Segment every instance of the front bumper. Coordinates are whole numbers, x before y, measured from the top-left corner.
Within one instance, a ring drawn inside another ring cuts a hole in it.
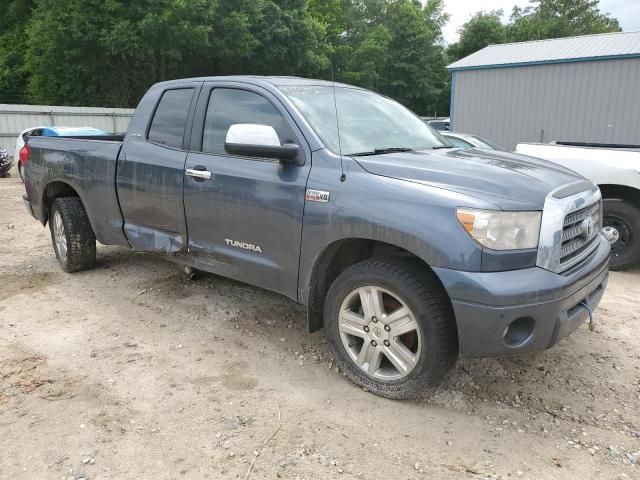
[[[608,242],[602,236],[597,249],[582,266],[564,274],[557,274],[539,267],[501,272],[467,272],[438,268],[434,268],[451,299],[457,323],[460,357],[486,357],[542,350],[551,347],[570,334],[589,318],[589,308],[592,312],[600,302],[607,284],[610,249]],[[526,334],[518,336],[517,341],[504,335],[515,320],[526,326]]]

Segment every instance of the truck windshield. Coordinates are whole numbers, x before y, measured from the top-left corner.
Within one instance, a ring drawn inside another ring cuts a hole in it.
[[[329,150],[336,154],[353,155],[366,155],[390,153],[396,151],[424,150],[451,147],[440,135],[409,110],[393,100],[366,90],[336,86],[334,100],[334,88],[330,86],[287,86],[280,88],[293,102]],[[336,122],[336,109],[340,120]]]

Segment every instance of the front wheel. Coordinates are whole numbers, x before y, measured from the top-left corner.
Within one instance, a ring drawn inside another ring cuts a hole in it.
[[[58,261],[63,271],[71,273],[92,268],[96,259],[96,239],[83,204],[78,197],[55,198],[51,209],[49,223],[54,250]]]
[[[633,204],[624,200],[618,199],[605,199],[603,202],[603,227],[613,227],[617,232],[617,240],[611,246],[611,258],[610,265],[612,270],[621,270],[632,266],[640,261],[640,209]]]
[[[410,262],[398,262],[391,260],[367,260],[345,269],[333,283],[327,295],[324,312],[324,324],[327,337],[340,367],[351,380],[380,396],[396,399],[416,398],[424,394],[426,389],[439,383],[453,365],[457,357],[457,340],[454,316],[446,293],[434,275]]]

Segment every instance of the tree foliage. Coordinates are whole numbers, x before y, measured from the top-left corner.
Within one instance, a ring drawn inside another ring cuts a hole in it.
[[[28,100],[27,87],[29,73],[25,66],[26,37],[24,33],[25,25],[24,19],[29,17],[33,6],[33,0],[12,0],[1,9],[0,21],[0,100],[16,103],[23,103]]]
[[[601,13],[598,7],[600,0],[537,0],[532,2],[533,5],[525,8],[514,7],[507,30],[508,39],[513,42],[531,40],[566,37],[579,35],[615,32],[621,31],[619,22],[607,14]]]
[[[506,41],[506,28],[502,23],[501,19],[503,15],[503,10],[497,10],[488,12],[479,12],[472,16],[472,18],[463,25],[459,31],[460,36],[458,42],[449,46],[448,53],[452,61],[455,61],[471,54],[489,45],[503,43]]]
[[[333,58],[334,79],[376,90],[397,100],[419,112],[432,112],[440,107],[449,110],[440,100],[447,94],[448,75],[445,67],[446,61],[441,40],[441,30],[447,18],[443,11],[443,2],[439,0],[429,0],[423,8],[420,2],[411,0],[363,0],[346,5],[346,20],[343,31],[332,39],[331,50],[337,53]]]
[[[448,19],[443,0],[5,0],[0,23],[0,101],[77,105],[134,106],[151,84],[168,79],[193,76],[243,74],[270,74],[318,77],[351,83],[381,92],[424,114],[447,114],[449,105],[449,76],[446,69],[447,61],[467,55],[489,44],[495,43],[620,30],[617,21],[599,11],[597,0],[537,0],[525,9],[514,9],[507,25],[501,22],[502,12],[477,13],[460,29],[460,40],[445,50],[441,31]]]
[[[134,106],[150,85],[158,81],[186,76],[238,74],[243,73],[316,75],[329,69],[329,60],[324,28],[320,21],[312,16],[306,0],[31,0],[10,0],[10,10],[21,10],[11,21],[4,17],[11,28],[4,28],[0,45],[0,99],[12,100],[8,92],[20,92],[34,102],[79,105]]]
[[[502,24],[503,11],[478,12],[459,29],[459,41],[449,46],[448,51],[450,59],[455,60],[462,58],[490,44],[536,40],[622,31],[618,21],[598,8],[599,0],[530,0],[530,5],[524,8],[514,6],[508,23]]]

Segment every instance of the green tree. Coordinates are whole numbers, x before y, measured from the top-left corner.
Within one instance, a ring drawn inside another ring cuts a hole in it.
[[[204,55],[212,48],[211,39],[214,28],[212,24],[218,3],[214,0],[151,0],[126,2],[110,0],[104,3],[105,9],[98,35],[102,52],[99,60],[105,69],[97,95],[116,105],[135,103],[152,83],[182,76],[194,75],[195,66],[200,64]]]
[[[325,29],[322,24],[310,14],[306,0],[266,1],[254,29],[258,44],[249,69],[256,73],[271,74],[313,76],[329,68],[328,47],[324,41]]]
[[[330,79],[346,69],[353,50],[351,34],[355,20],[359,15],[352,0],[308,0],[308,9],[311,16],[323,32],[322,47],[327,57],[328,64],[324,72],[319,72],[318,76]]]
[[[88,1],[38,0],[32,20],[27,27],[27,42],[26,67],[30,73],[30,83],[29,88],[32,98],[38,103],[67,103],[75,105],[93,104],[99,90],[99,82],[103,80],[104,65],[101,61],[100,35],[101,23],[105,18],[105,7],[100,0]]]
[[[0,82],[18,82],[11,89],[27,92],[33,102],[59,104],[133,106],[153,82],[177,77],[250,73],[313,76],[343,80],[377,90],[421,111],[441,110],[448,89],[441,30],[447,19],[442,0],[428,0],[423,4],[418,0],[12,0],[12,4],[27,5],[33,15],[20,29],[16,18],[10,22],[16,29],[15,35],[0,45]],[[22,12],[22,19],[30,17]]]
[[[314,75],[327,69],[329,65],[328,48],[324,40],[325,28],[309,11],[305,0],[36,0],[36,9],[27,31],[27,57],[26,68],[30,75],[29,90],[32,98],[37,101],[68,104],[134,106],[150,85],[158,81],[179,77],[249,73]]]
[[[459,35],[459,40],[455,43],[451,44],[447,49],[447,53],[451,61],[455,61],[459,59],[467,56],[489,45],[503,43],[506,41],[506,29],[501,20],[503,13],[502,9],[488,12],[479,12],[472,16],[472,18],[462,25],[458,31]]]
[[[619,22],[608,14],[599,11],[599,0],[531,0],[531,5],[525,8],[514,7],[507,30],[508,39],[513,42],[573,36],[579,35],[615,32],[621,31]]]
[[[339,67],[335,74],[336,79],[375,90],[391,97],[419,112],[431,112],[442,104],[448,88],[448,75],[445,68],[444,49],[442,45],[441,30],[447,19],[442,0],[428,0],[424,6],[418,1],[410,0],[359,0],[342,7],[346,13],[344,27],[336,44],[349,46],[340,51],[345,55],[333,60]]]
[[[33,0],[9,0],[4,4],[0,18],[0,102],[15,103],[23,103],[28,100],[27,89],[29,73],[25,66],[25,53],[27,48],[26,21],[30,16],[33,8]]]
[[[340,79],[348,83],[352,83],[369,89],[376,90],[382,89],[381,80],[383,76],[383,71],[389,59],[389,49],[392,38],[392,36],[388,29],[383,25],[377,25],[370,29],[350,56],[348,68],[340,72]]]
[[[425,15],[425,9],[421,9],[419,2],[407,1],[398,1],[389,3],[386,22],[392,37],[389,47],[388,59],[381,81],[381,91],[416,111],[422,113],[430,112],[436,109],[439,96],[446,87],[447,79],[445,65],[444,48],[439,43],[441,33],[442,9],[434,9],[430,17]]]

